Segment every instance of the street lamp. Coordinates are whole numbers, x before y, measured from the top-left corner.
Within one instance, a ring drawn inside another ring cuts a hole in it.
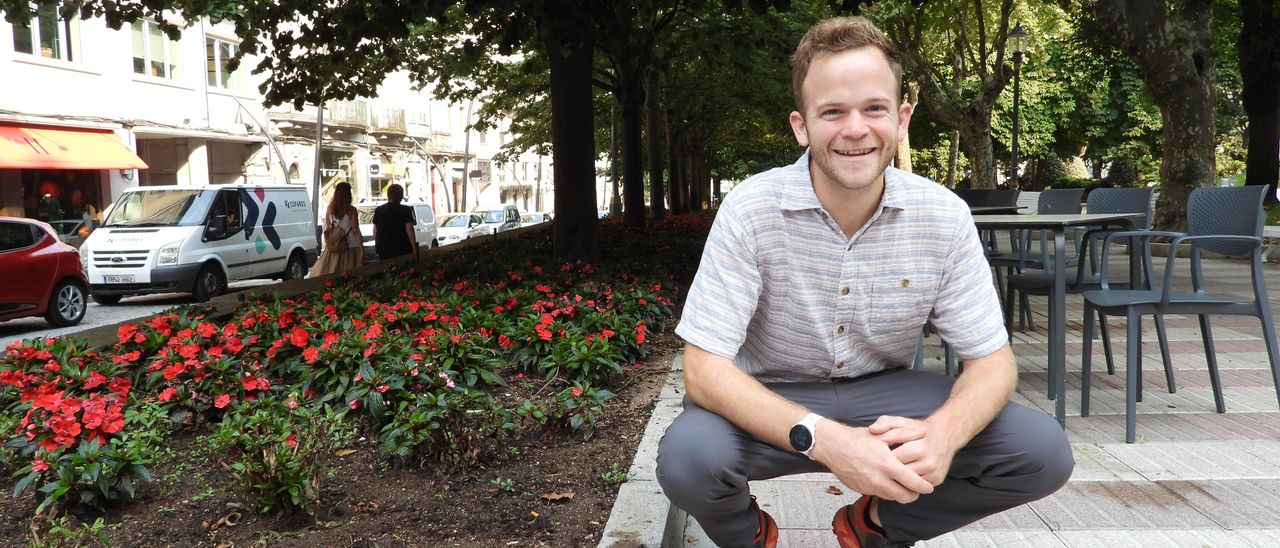
[[[1017,184],[1018,172],[1018,143],[1020,88],[1020,69],[1023,59],[1025,48],[1025,43],[1029,34],[1019,22],[1010,32],[1008,36],[1012,42],[1014,70],[1014,97],[1010,171],[1010,184]]]

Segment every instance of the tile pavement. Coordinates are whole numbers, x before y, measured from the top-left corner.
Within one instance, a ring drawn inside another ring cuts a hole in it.
[[[1134,546],[1280,547],[1280,411],[1258,322],[1251,318],[1214,317],[1213,325],[1228,412],[1215,414],[1196,318],[1169,316],[1167,320],[1177,391],[1168,394],[1151,321],[1144,322],[1144,400],[1138,406],[1137,443],[1124,444],[1123,320],[1114,317],[1110,323],[1119,375],[1107,375],[1100,342],[1095,341],[1090,417],[1079,417],[1082,304],[1078,296],[1068,296],[1068,434],[1078,466],[1066,487],[1048,498],[985,519],[944,536],[916,544],[925,547],[1029,546],[1033,547]],[[678,359],[672,377],[658,405],[600,546],[713,547],[695,520],[669,505],[653,478],[653,459],[662,430],[679,411],[681,388]],[[828,474],[811,474],[752,483],[752,491],[781,525],[781,547],[834,547],[829,521],[835,510],[858,497]],[[1021,371],[1015,401],[1052,413],[1052,402],[1045,397],[1045,303],[1033,297],[1033,309],[1038,314],[1035,331],[1013,333],[1013,347]],[[1234,291],[1248,287],[1247,266],[1237,261],[1206,260],[1206,279]],[[1266,278],[1273,310],[1280,311],[1280,265],[1268,264]],[[941,349],[935,336],[926,341],[926,368],[942,372]],[[838,486],[843,494],[829,494],[830,486]]]

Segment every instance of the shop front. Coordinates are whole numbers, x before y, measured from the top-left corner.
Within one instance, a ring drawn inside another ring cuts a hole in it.
[[[0,215],[34,218],[46,221],[69,219],[101,220],[102,211],[112,200],[112,180],[132,178],[136,170],[144,170],[149,167],[111,131],[37,126],[0,125]]]

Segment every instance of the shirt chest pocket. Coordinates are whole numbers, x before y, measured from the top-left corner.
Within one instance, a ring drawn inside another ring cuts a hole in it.
[[[874,339],[881,341],[888,345],[914,344],[919,336],[936,299],[938,280],[936,276],[905,276],[881,277],[873,280],[870,307],[868,311],[868,331]]]

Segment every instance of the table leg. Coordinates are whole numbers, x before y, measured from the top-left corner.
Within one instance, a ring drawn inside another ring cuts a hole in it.
[[[1060,425],[1065,427],[1065,323],[1066,319],[1065,308],[1065,236],[1063,227],[1054,227],[1054,277],[1052,294],[1049,305],[1048,373],[1049,379],[1050,397],[1055,400],[1055,415]]]

